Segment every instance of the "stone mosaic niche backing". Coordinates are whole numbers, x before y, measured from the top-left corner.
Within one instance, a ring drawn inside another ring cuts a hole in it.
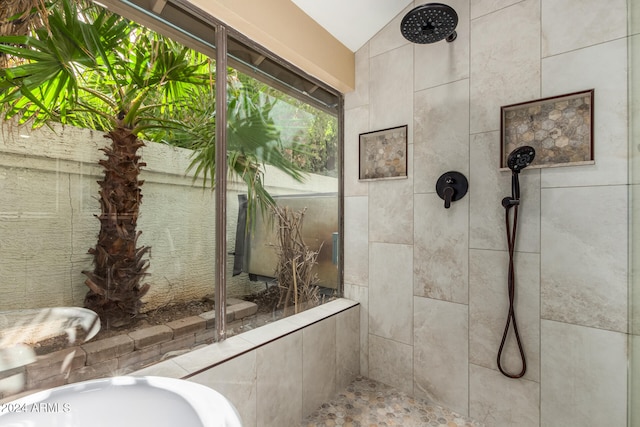
[[[515,148],[526,145],[532,146],[536,152],[536,157],[529,167],[550,167],[574,164],[593,164],[593,98],[594,90],[580,92],[501,107],[501,149],[500,168],[506,168],[506,160],[508,156]]]
[[[360,162],[359,180],[366,180],[407,178],[407,131],[408,125],[360,134],[359,138]]]

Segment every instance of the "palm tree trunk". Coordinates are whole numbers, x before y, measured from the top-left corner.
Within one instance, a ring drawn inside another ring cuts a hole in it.
[[[44,4],[42,0],[0,0],[0,36],[19,35],[26,35],[32,26],[41,24],[44,17],[46,20],[46,13]],[[8,58],[4,54],[0,53],[0,68],[4,68],[9,66]]]
[[[136,153],[145,144],[127,129],[120,127],[104,135],[112,141],[111,146],[102,149],[108,158],[98,161],[104,167],[104,179],[99,181],[101,213],[98,217],[100,224],[100,230],[96,246],[88,251],[94,256],[94,272],[82,271],[87,277],[85,284],[90,288],[85,298],[85,307],[97,312],[106,328],[123,326],[129,323],[137,316],[142,305],[141,298],[148,292],[149,284],[139,285],[148,267],[148,261],[142,258],[150,247],[136,247],[137,240],[141,232],[135,230],[142,196],[140,188],[144,182],[138,180],[141,167],[146,165]]]

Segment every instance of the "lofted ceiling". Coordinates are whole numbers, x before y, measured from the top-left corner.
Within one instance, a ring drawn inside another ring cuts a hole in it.
[[[295,4],[349,49],[355,52],[413,1],[410,0],[290,0]]]

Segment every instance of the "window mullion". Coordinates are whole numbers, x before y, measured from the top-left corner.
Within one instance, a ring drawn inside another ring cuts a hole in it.
[[[227,146],[227,110],[226,106],[227,102],[227,35],[226,28],[221,25],[216,25],[216,115],[215,186],[215,207],[216,225],[215,230],[216,234],[215,255],[215,294],[214,299],[215,305],[216,331],[217,341],[224,341],[226,334],[226,263],[227,241],[226,237],[227,217],[226,210],[227,176],[227,162],[226,158]]]

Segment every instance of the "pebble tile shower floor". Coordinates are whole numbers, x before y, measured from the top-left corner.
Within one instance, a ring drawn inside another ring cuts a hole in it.
[[[434,405],[423,399],[415,399],[400,391],[375,381],[363,377],[359,377],[344,390],[340,392],[329,402],[323,404],[315,411],[302,421],[299,427],[324,427],[333,426],[356,427],[400,426],[409,427],[425,427],[429,426],[444,427],[484,427],[484,425],[441,407]]]

